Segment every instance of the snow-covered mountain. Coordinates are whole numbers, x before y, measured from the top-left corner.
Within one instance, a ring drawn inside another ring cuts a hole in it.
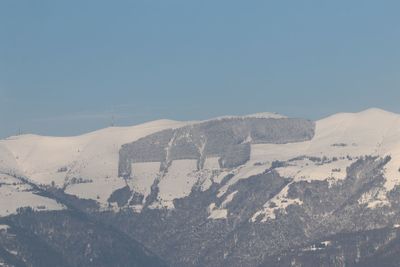
[[[369,109],[359,113],[340,113],[315,122],[315,134],[312,139],[299,142],[280,142],[274,144],[267,141],[252,143],[250,139],[241,141],[251,143],[251,151],[248,160],[237,166],[225,168],[218,162],[221,157],[217,154],[208,156],[204,159],[203,166],[199,167],[195,155],[176,155],[177,158],[167,163],[171,165],[160,180],[160,195],[171,203],[174,199],[187,196],[198,181],[198,177],[203,176],[202,186],[203,190],[211,185],[211,173],[220,172],[219,177],[214,177],[217,182],[229,173],[235,175],[219,192],[220,197],[228,187],[239,180],[261,173],[275,162],[291,162],[276,169],[281,176],[294,178],[294,181],[327,180],[332,183],[346,177],[346,169],[360,157],[370,155],[383,157],[389,155],[393,158],[385,168],[385,189],[389,191],[400,182],[400,115],[377,109]],[[204,122],[181,122],[166,120],[155,121],[131,127],[112,127],[80,136],[68,137],[52,137],[33,135],[24,135],[11,137],[5,140],[0,140],[0,170],[4,179],[10,175],[26,178],[38,185],[53,185],[64,188],[66,192],[82,198],[93,199],[105,205],[112,192],[128,184],[132,190],[142,193],[145,199],[150,193],[150,189],[156,177],[161,175],[160,166],[162,162],[152,159],[132,163],[133,173],[131,179],[121,179],[122,173],[118,173],[119,153],[122,146],[155,133],[167,136],[168,130],[173,129],[190,132],[193,127],[215,123],[231,121],[235,124],[237,120],[264,119],[287,119],[283,116],[272,113],[262,113],[242,117],[227,116]],[[380,199],[370,199],[370,205],[385,205],[385,198],[383,193]],[[281,194],[276,196],[275,202],[285,201],[285,189]],[[326,158],[325,162],[313,161],[313,158]],[[273,214],[273,210],[266,208],[264,214]],[[147,148],[155,147],[151,139]],[[182,136],[178,138],[188,138],[188,136]],[[162,147],[163,152],[168,148]],[[193,140],[188,140],[189,145]]]
[[[122,179],[118,172],[120,150],[122,145],[134,142],[139,139],[166,130],[181,129],[186,126],[193,127],[203,124],[208,124],[239,120],[258,120],[285,119],[285,117],[275,113],[261,113],[241,117],[233,116],[221,117],[203,122],[182,122],[167,120],[161,120],[130,127],[112,127],[79,136],[67,137],[53,137],[33,135],[14,136],[0,141],[0,171],[5,180],[6,176],[22,177],[39,186],[55,186],[64,189],[66,193],[74,195],[80,198],[97,200],[103,207],[109,206],[108,199],[115,190],[122,188],[127,184],[146,196],[150,193],[150,188],[154,179],[160,172],[160,162],[153,161],[133,164],[136,172],[135,178],[130,181]],[[187,175],[197,170],[197,164],[183,156],[179,161],[171,162],[172,165],[162,183],[166,187],[159,194],[169,195],[169,201],[188,195],[197,180]],[[205,160],[205,170],[221,169],[216,161],[217,157]],[[172,187],[183,189],[177,190],[173,196],[168,191],[170,187],[168,180],[171,176],[177,181],[171,181]],[[11,198],[2,203],[11,202]]]
[[[310,246],[314,242],[338,233],[373,230],[396,226],[400,220],[400,211],[397,207],[400,202],[400,115],[378,109],[370,109],[357,113],[342,113],[314,122],[305,119],[289,118],[273,113],[262,113],[246,116],[229,116],[203,121],[180,122],[167,120],[156,121],[130,127],[113,127],[75,137],[49,137],[33,135],[22,135],[0,140],[0,216],[13,216],[19,208],[29,206],[38,211],[68,211],[71,207],[84,210],[80,201],[89,201],[98,207],[89,211],[136,239],[172,266],[253,266],[259,264],[269,266],[265,259],[275,262],[278,256],[290,249]],[[76,199],[73,206],[65,197]],[[175,244],[175,251],[171,254],[170,245]],[[328,239],[321,249],[331,244]],[[357,259],[349,257],[350,264]],[[300,259],[290,254],[291,259]]]
[[[102,203],[106,203],[108,198],[113,191],[125,185],[124,181],[118,177],[118,158],[119,150],[122,144],[133,141],[150,134],[167,128],[180,127],[185,123],[166,120],[162,120],[131,127],[112,127],[80,136],[68,137],[52,137],[33,135],[24,135],[11,137],[0,141],[0,172],[5,177],[11,175],[15,177],[22,177],[40,186],[53,186],[64,188],[68,192],[82,198],[95,199]],[[12,195],[1,194],[2,203],[16,203]],[[76,179],[80,182],[72,182]]]

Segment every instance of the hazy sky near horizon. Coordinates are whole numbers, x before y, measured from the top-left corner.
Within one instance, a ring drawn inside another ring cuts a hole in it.
[[[77,134],[108,126],[114,114],[116,125],[129,125],[161,118],[184,120],[206,119],[214,116],[244,114],[271,111],[291,116],[317,119],[336,112],[357,111],[371,107],[378,107],[400,113],[400,1],[205,1],[169,0],[101,1],[5,0],[0,2],[0,137],[16,134],[20,128],[23,132],[51,135],[68,135]]]

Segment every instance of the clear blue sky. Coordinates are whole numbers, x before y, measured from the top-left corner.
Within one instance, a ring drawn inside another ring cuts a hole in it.
[[[379,107],[400,113],[400,1],[231,1],[152,0],[114,1],[40,1],[2,0],[0,4],[0,138],[16,133],[20,127],[25,132],[53,135],[72,135],[104,127],[110,123],[111,114],[115,114],[116,125],[128,125],[161,118],[184,120],[202,119],[227,114],[244,114],[265,111],[273,111],[292,116],[316,119],[340,111],[357,111],[370,107]]]

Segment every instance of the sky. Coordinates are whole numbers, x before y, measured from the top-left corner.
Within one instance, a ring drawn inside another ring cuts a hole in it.
[[[86,1],[4,0],[0,2],[0,139],[20,132],[48,135],[74,135],[109,126],[113,116],[115,125],[124,126],[157,119],[198,120],[224,115],[238,115],[269,111],[296,117],[302,117],[315,120],[337,112],[354,112],[373,107],[377,107],[400,113],[400,1],[371,1],[367,0],[343,1],[288,1],[182,0]]]

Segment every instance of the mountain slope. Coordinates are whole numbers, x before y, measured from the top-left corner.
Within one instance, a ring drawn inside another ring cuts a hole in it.
[[[15,213],[19,207],[32,206],[36,211],[47,210],[41,217],[40,212],[34,214],[50,227],[55,221],[45,214],[61,214],[74,210],[93,218],[95,223],[108,225],[117,231],[138,242],[172,266],[257,266],[273,262],[278,266],[286,266],[288,261],[296,260],[299,266],[306,266],[309,259],[319,259],[327,253],[345,260],[337,262],[338,266],[380,259],[385,252],[396,258],[390,246],[384,246],[385,250],[375,249],[374,240],[364,245],[373,252],[363,254],[354,262],[354,253],[345,253],[339,248],[335,250],[315,250],[315,245],[346,233],[358,233],[361,239],[372,231],[392,227],[400,222],[400,115],[377,109],[371,109],[356,113],[340,113],[315,122],[266,113],[240,117],[230,116],[199,122],[158,121],[126,128],[111,128],[76,137],[60,138],[43,137],[28,135],[0,141],[0,181],[5,181],[0,189],[0,198],[17,204],[2,216]],[[14,202],[22,193],[36,202]],[[351,247],[358,242],[345,239],[341,245]],[[308,250],[306,259],[298,256]],[[41,237],[46,239],[51,234],[47,232]],[[321,263],[333,263],[322,258]]]
[[[103,225],[76,211],[64,211],[35,213],[27,209],[0,222],[8,227],[0,230],[0,261],[14,265],[19,262],[20,266],[63,266],[67,267],[78,266],[122,266],[130,267],[137,266],[165,267],[167,265],[136,241],[126,236],[109,226]]]
[[[75,137],[45,137],[33,135],[26,135],[9,138],[5,140],[0,140],[0,173],[26,178],[38,185],[53,185],[66,189],[66,191],[83,198],[95,199],[104,204],[113,191],[125,185],[124,181],[118,178],[118,154],[121,145],[147,135],[167,128],[178,127],[185,123],[162,120],[131,127],[114,127]],[[77,181],[81,181],[79,185],[71,185]]]

